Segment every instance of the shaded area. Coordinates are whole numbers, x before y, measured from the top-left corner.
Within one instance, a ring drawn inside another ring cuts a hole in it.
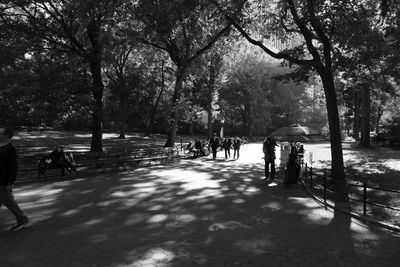
[[[400,191],[400,181],[398,178],[400,175],[400,155],[399,150],[385,147],[374,146],[371,148],[365,148],[357,147],[355,143],[343,143],[343,149],[345,164],[345,171],[348,182],[362,186],[365,181],[369,187],[373,187],[392,190],[396,190]],[[387,192],[378,190],[367,189],[367,201],[394,207],[400,209],[400,193]],[[400,225],[400,212],[396,210],[387,209],[370,205],[367,205],[367,216],[385,222],[396,225]],[[328,166],[330,166],[330,159],[324,159],[324,152],[325,156],[331,147],[320,145],[312,147],[314,153],[315,169],[321,176],[325,172],[329,173]],[[349,186],[350,197],[363,200],[363,187]],[[363,203],[353,201],[351,206],[353,211],[359,214],[363,213]],[[323,184],[321,177],[318,181]]]
[[[31,184],[16,189],[17,198],[32,219],[33,227],[16,233],[6,231],[12,219],[5,209],[0,209],[0,217],[8,219],[0,221],[0,255],[6,266],[127,266],[199,266],[269,266],[273,265],[292,266],[298,264],[324,266],[364,266],[371,263],[377,266],[394,264],[400,249],[400,239],[376,229],[364,226],[339,213],[334,214],[325,210],[308,197],[301,187],[285,187],[279,183],[266,183],[262,178],[264,174],[262,159],[251,161],[247,158],[242,161],[211,160],[203,158],[196,160],[187,160],[171,166],[156,167],[115,174],[104,174],[89,178],[53,183]],[[250,144],[241,157],[252,153]]]

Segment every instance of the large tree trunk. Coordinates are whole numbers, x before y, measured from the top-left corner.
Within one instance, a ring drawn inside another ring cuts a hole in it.
[[[91,146],[90,151],[95,152],[102,152],[102,130],[103,108],[103,96],[104,86],[102,82],[101,69],[101,61],[97,56],[89,58],[90,69],[92,77],[93,83],[92,91],[94,100],[93,104],[92,127],[92,133]]]
[[[101,61],[102,49],[100,41],[100,33],[101,21],[96,21],[96,18],[91,18],[87,26],[87,32],[91,45],[92,49],[91,53],[86,57],[89,62],[93,83],[92,89],[94,100],[93,108],[92,127],[92,132],[91,147],[90,151],[95,152],[102,152],[102,131],[103,109],[103,100],[104,86],[102,81],[101,68]]]
[[[361,102],[362,106],[361,127],[361,136],[360,145],[363,147],[369,147],[370,145],[370,88],[368,84],[363,84],[361,87]]]
[[[176,80],[174,93],[172,101],[172,110],[170,119],[169,124],[169,129],[168,138],[164,146],[167,147],[174,147],[178,123],[178,109],[177,105],[180,99],[181,94],[186,70],[184,66],[179,66],[177,67],[176,76]]]
[[[339,181],[345,181],[344,166],[343,157],[341,136],[339,115],[338,111],[337,100],[336,92],[333,78],[330,74],[329,70],[323,70],[319,73],[322,79],[325,94],[326,98],[327,109],[329,124],[330,133],[331,155],[332,160],[331,171],[331,177]]]
[[[354,112],[353,131],[353,138],[357,141],[359,141],[360,137],[359,136],[359,125],[360,109],[359,92],[357,88],[355,88],[354,91]]]

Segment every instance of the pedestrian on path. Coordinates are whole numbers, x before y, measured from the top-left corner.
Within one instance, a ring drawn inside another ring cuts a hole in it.
[[[218,138],[217,139],[216,133],[213,133],[213,137],[210,139],[209,148],[211,147],[212,152],[213,156],[213,159],[216,159],[217,151],[218,147],[222,146],[221,145]]]
[[[275,152],[276,140],[269,136],[264,140],[263,145],[263,149],[265,165],[265,179],[268,180],[266,179],[274,180],[275,178]],[[271,171],[269,171],[269,166],[271,169]]]
[[[236,159],[234,158],[238,159],[239,157],[239,153],[241,145],[241,141],[239,137],[235,137],[237,138],[233,141],[234,154],[233,159]]]
[[[224,140],[223,145],[225,152],[225,159],[231,158],[229,157],[231,156],[230,152],[232,145],[232,139],[228,137],[225,139]]]
[[[16,150],[12,143],[11,144],[11,139],[14,133],[12,129],[8,127],[4,128],[0,128],[0,208],[4,204],[16,218],[17,222],[10,230],[15,231],[25,227],[29,221],[28,217],[23,213],[16,202],[14,198],[13,191],[13,185],[16,179],[17,171],[17,161]]]

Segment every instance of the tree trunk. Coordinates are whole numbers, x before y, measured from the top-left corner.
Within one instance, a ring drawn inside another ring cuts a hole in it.
[[[363,84],[361,87],[361,102],[362,106],[361,127],[361,136],[360,145],[363,147],[369,147],[370,145],[370,88],[368,84]]]
[[[172,103],[172,110],[170,119],[169,124],[170,125],[169,129],[168,138],[164,146],[167,147],[174,147],[178,123],[178,109],[177,105],[180,99],[181,94],[186,70],[186,68],[182,66],[177,66],[176,77],[175,88]]]
[[[332,161],[331,170],[331,174],[332,178],[341,181],[345,181],[343,157],[341,136],[339,115],[338,111],[337,100],[336,92],[333,78],[329,70],[320,70],[320,75],[322,79],[326,100],[327,109],[329,125],[330,133],[331,155]],[[341,192],[335,192],[336,194]]]
[[[92,127],[92,133],[91,146],[90,151],[95,152],[102,152],[102,130],[103,108],[103,96],[104,86],[102,82],[101,69],[101,61],[97,56],[89,58],[90,69],[92,77],[93,83],[92,91],[94,100],[93,104]]]
[[[121,99],[121,109],[122,111],[120,125],[120,134],[118,138],[123,139],[127,138],[125,136],[126,129],[127,115],[128,111],[127,106],[127,99]]]
[[[194,126],[194,122],[192,121],[190,121],[189,126],[189,135],[192,136],[194,135],[194,128],[193,130]]]
[[[208,137],[211,138],[212,136],[213,131],[212,116],[212,107],[210,104],[207,109],[207,113],[208,117],[207,116],[208,122]]]
[[[355,88],[354,95],[354,112],[353,131],[353,138],[357,141],[359,141],[360,137],[359,136],[359,116],[360,118],[359,111],[359,92],[357,88]]]
[[[146,134],[146,136],[149,136],[151,134],[152,126],[153,126],[156,115],[160,101],[165,89],[165,76],[164,69],[165,63],[163,60],[161,68],[161,88],[160,92],[157,97],[156,101],[152,109],[151,110],[149,121],[147,125]]]

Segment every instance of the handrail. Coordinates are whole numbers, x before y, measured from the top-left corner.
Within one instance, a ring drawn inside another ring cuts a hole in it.
[[[349,200],[363,203],[363,216],[366,216],[367,212],[367,204],[373,206],[381,208],[393,210],[400,211],[400,207],[396,207],[392,206],[369,201],[367,196],[368,190],[366,189],[371,189],[373,190],[400,194],[400,191],[391,189],[381,188],[374,186],[367,186],[367,181],[365,180],[362,185],[351,183],[333,178],[327,176],[326,172],[322,175],[316,173],[312,167],[308,167],[306,162],[305,166],[305,170],[303,178],[305,178],[305,184],[308,182],[312,190],[311,191],[314,196],[314,189],[321,190],[323,193],[323,199],[326,206],[327,202],[327,193],[331,194],[335,192],[327,188],[327,181],[338,181],[343,182],[347,185],[354,187],[362,188],[362,199],[357,199],[349,196],[348,198]],[[323,184],[322,184],[316,180],[320,180],[320,178],[323,178]],[[318,179],[315,178],[318,177]]]

